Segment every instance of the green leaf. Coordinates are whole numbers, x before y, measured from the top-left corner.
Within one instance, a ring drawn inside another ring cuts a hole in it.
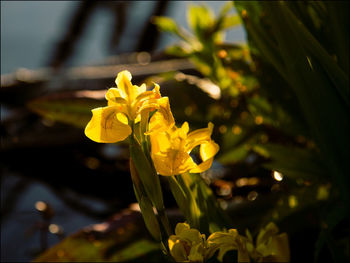
[[[29,109],[45,118],[55,121],[73,125],[81,128],[85,127],[90,120],[92,116],[91,110],[95,108],[100,107],[106,106],[106,102],[104,98],[105,90],[101,91],[82,91],[61,93],[53,94],[41,97],[37,99],[31,101],[26,105]]]
[[[302,110],[317,144],[320,148],[322,157],[329,170],[328,176],[331,176],[338,188],[346,203],[349,199],[348,191],[349,179],[347,175],[348,170],[349,142],[350,125],[348,115],[348,108],[339,94],[330,81],[324,73],[324,68],[318,63],[317,58],[309,57],[311,47],[306,47],[303,39],[305,36],[300,27],[291,27],[291,21],[287,19],[287,13],[286,8],[282,2],[274,2],[265,7],[271,20],[271,25],[278,40],[278,47],[285,62],[288,74],[287,80],[297,96]],[[315,44],[310,40],[309,45],[318,50],[318,56],[323,57]]]
[[[241,161],[246,157],[249,152],[250,148],[248,145],[243,144],[233,149],[222,154],[218,160],[220,163],[225,164],[229,164],[236,163]]]
[[[194,225],[195,223],[192,219],[190,212],[189,206],[188,204],[190,203],[184,190],[174,176],[167,176],[166,179],[167,177],[169,183],[170,189],[175,200],[180,210],[191,225]]]
[[[200,39],[204,39],[205,37],[205,32],[209,31],[214,24],[214,17],[212,11],[207,7],[203,5],[199,6],[193,6],[193,5],[189,7],[188,16],[187,15],[188,20],[188,23],[191,29],[195,32],[196,36]]]
[[[178,35],[179,35],[179,30],[177,25],[175,21],[172,19],[168,17],[160,16],[156,16],[155,18],[154,16],[152,22],[156,25],[157,25],[160,30]]]
[[[325,217],[324,223],[326,226],[326,228],[322,229],[315,245],[315,257],[316,261],[319,259],[320,253],[325,244],[327,244],[333,257],[335,260],[335,262],[345,262],[346,254],[345,250],[339,249],[339,244],[336,244],[335,240],[332,234],[332,232],[336,226],[340,224],[343,221],[348,220],[349,216],[349,209],[343,205],[338,203],[334,206],[328,208]]]
[[[174,178],[178,181],[178,185],[182,190],[186,197],[187,202],[185,203],[179,204],[178,203],[180,210],[182,206],[182,209],[185,216],[188,215],[187,219],[191,227],[195,228],[200,229],[200,219],[202,216],[202,212],[199,208],[197,203],[195,199],[195,192],[192,191],[191,186],[190,179],[187,174],[183,174],[185,175],[179,175]]]
[[[178,45],[174,45],[166,48],[166,52],[167,54],[179,57],[187,57],[191,55],[191,52],[182,47],[183,46]]]
[[[263,166],[269,169],[274,170],[280,172],[288,177],[295,179],[300,178],[315,180],[319,180],[326,177],[326,169],[317,153],[306,149],[298,148],[290,146],[285,146],[277,144],[261,144],[253,146],[253,150],[263,155],[271,160],[270,162],[264,164]]]
[[[218,204],[216,199],[210,188],[208,187],[199,174],[194,174],[186,173],[169,179],[170,185],[175,198],[181,210],[192,227],[199,229],[202,233],[209,234],[231,226],[231,220],[223,211]]]
[[[140,262],[136,259],[143,257],[142,261],[147,263],[147,254],[149,254],[153,252],[158,252],[158,257],[160,261],[163,260],[160,250],[159,245],[155,243],[145,239],[141,239],[136,241],[115,253],[111,258],[112,263],[113,262],[123,262],[130,261],[134,262],[135,261]],[[153,256],[152,258],[152,262],[154,260]]]
[[[349,3],[345,1],[338,1],[336,2],[325,2],[326,7],[329,11],[330,29],[331,37],[334,43],[335,49],[334,51],[336,52],[338,63],[341,67],[347,76],[349,76],[349,20],[348,15],[349,7]],[[315,3],[322,4],[317,2]]]
[[[134,163],[137,172],[147,195],[150,199],[157,210],[163,210],[164,208],[163,198],[159,178],[154,169],[145,155],[140,145],[133,136],[130,136],[130,142],[129,146],[131,158]]]
[[[92,242],[86,238],[82,237],[75,237],[74,235],[65,239],[61,242],[45,252],[35,259],[33,262],[120,262],[120,261],[124,262],[136,260],[139,258],[144,257],[148,254],[154,252],[158,252],[160,261],[161,259],[161,252],[158,244],[155,243],[146,239],[139,239],[126,246],[121,246],[109,257],[104,256],[108,250],[115,242],[112,237],[107,240],[96,240]]]
[[[132,161],[130,159],[130,169],[131,177],[133,182],[133,186],[136,197],[140,207],[145,224],[147,228],[155,240],[160,241],[161,241],[162,238],[158,221],[153,209],[153,206],[151,201],[148,197],[142,184],[141,185],[140,179],[138,175],[134,165]]]
[[[209,233],[211,233],[232,227],[232,223],[230,218],[221,208],[218,203],[214,194],[208,185],[204,181],[199,174],[191,174],[191,175],[195,182],[198,186],[198,197],[197,201],[201,210],[204,210],[204,214],[209,225]]]
[[[218,27],[218,31],[223,30],[241,25],[241,20],[239,16],[240,15],[228,15],[224,17],[223,17],[222,21],[221,21],[219,26]]]
[[[232,1],[228,1],[221,7],[219,17],[223,17],[226,16],[229,11],[233,8],[234,4]]]
[[[127,209],[117,214],[109,220],[100,224],[90,225],[73,234],[66,237],[61,241],[38,256],[32,261],[37,262],[121,262],[139,261],[144,262],[155,261],[160,262],[164,259],[161,251],[160,244],[149,240],[145,230],[145,226],[142,221],[140,213]]]
[[[325,70],[332,81],[336,89],[339,93],[341,97],[345,102],[348,107],[350,105],[349,100],[349,90],[348,88],[349,84],[349,80],[347,76],[322,46],[304,26],[288,8],[281,2],[279,10],[283,13],[287,22],[289,23],[290,27],[294,32],[303,47],[314,56],[318,59],[322,66]]]

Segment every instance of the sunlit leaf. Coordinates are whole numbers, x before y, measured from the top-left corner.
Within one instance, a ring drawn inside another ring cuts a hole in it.
[[[179,35],[178,34],[179,32],[178,27],[175,21],[172,19],[168,17],[160,16],[158,16],[153,18],[153,23],[158,26],[159,29],[163,31],[175,34]]]
[[[29,109],[37,113],[45,118],[56,121],[73,125],[81,128],[85,127],[91,118],[92,114],[90,109],[106,106],[106,102],[104,98],[105,91],[79,91],[77,92],[70,92],[66,93],[54,94],[39,98],[31,101],[27,104]]]
[[[225,16],[220,24],[219,29],[220,30],[225,30],[229,28],[234,27],[241,25],[241,20],[239,16],[237,15],[228,15],[230,16]]]
[[[203,5],[199,6],[190,6],[189,8],[188,15],[187,20],[188,18],[188,23],[191,29],[195,32],[196,36],[200,39],[203,39],[205,36],[205,32],[207,31],[213,26],[214,20],[212,11],[207,7]]]

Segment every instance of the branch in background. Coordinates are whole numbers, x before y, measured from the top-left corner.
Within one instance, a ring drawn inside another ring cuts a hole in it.
[[[133,75],[136,82],[140,81],[144,78],[148,76],[171,71],[179,71],[186,72],[195,70],[194,65],[186,59],[173,59],[162,61],[155,61],[146,65],[137,63],[138,53],[132,54],[137,59],[131,64],[94,66],[78,67],[74,67],[63,70],[59,75],[55,74],[51,69],[47,68],[35,70],[21,69],[14,73],[1,76],[1,85],[0,94],[2,104],[15,105],[22,105],[27,100],[37,97],[40,90],[44,86],[49,84],[50,86],[46,87],[46,91],[70,90],[85,89],[105,89],[113,84],[115,74],[127,68]]]
[[[54,52],[53,51],[53,56],[48,63],[50,67],[57,69],[61,68],[63,65],[72,54],[78,40],[81,36],[88,22],[88,20],[96,7],[97,1],[93,0],[83,1],[80,5],[75,12],[71,21],[68,26],[68,30],[65,35],[62,39],[57,45]]]
[[[151,24],[151,19],[149,18],[144,28],[141,36],[137,44],[136,51],[149,51],[149,52],[154,50],[159,40],[160,35],[156,25],[152,23]],[[167,0],[163,1],[158,1],[154,9],[154,12],[152,16],[160,16],[164,15],[168,6],[169,2],[170,1]]]

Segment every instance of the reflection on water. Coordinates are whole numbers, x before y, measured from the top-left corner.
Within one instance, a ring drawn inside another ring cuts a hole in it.
[[[61,227],[65,234],[70,234],[75,232],[84,226],[100,222],[95,219],[84,215],[69,207],[65,204],[45,185],[36,181],[28,180],[22,183],[22,187],[18,187],[24,179],[18,176],[12,175],[7,175],[2,177],[1,192],[1,205],[2,211],[11,201],[13,206],[11,211],[6,218],[2,218],[1,233],[1,262],[16,261],[28,262],[33,259],[33,256],[40,251],[41,247],[40,225],[44,222],[43,218],[35,207],[36,203],[40,200],[47,202],[52,207],[54,214],[50,222]],[[51,233],[47,233],[47,242],[46,246],[51,246],[58,242],[59,238]],[[104,206],[104,204],[94,200],[86,200],[90,206],[99,207]],[[11,194],[13,198],[19,198],[16,200],[11,200]],[[17,191],[14,197],[12,191]]]

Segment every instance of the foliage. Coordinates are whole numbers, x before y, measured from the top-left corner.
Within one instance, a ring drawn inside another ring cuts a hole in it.
[[[331,183],[331,199],[323,206],[331,209],[330,214],[335,213],[336,218],[320,214],[320,218],[329,228],[323,229],[316,246],[316,257],[320,252],[325,241],[337,260],[345,256],[335,252],[339,249],[335,248],[333,238],[326,240],[325,236],[332,237],[334,227],[348,218],[349,190],[349,165],[347,159],[349,155],[349,84],[348,80],[349,68],[348,64],[349,28],[347,17],[348,4],[344,2],[340,3],[304,2],[239,2],[234,3],[247,31],[250,54],[253,61],[244,58],[245,47],[224,44],[213,29],[222,20],[221,15],[214,21],[204,7],[190,7],[189,25],[195,36],[185,37],[181,29],[173,30],[185,43],[169,48],[170,53],[188,57],[196,64],[203,75],[219,86],[224,96],[238,98],[238,102],[245,101],[245,110],[250,113],[256,124],[265,124],[259,131],[268,132],[273,129],[273,134],[265,137],[265,143],[270,140],[268,145],[243,135],[239,139],[231,140],[224,135],[224,141],[229,144],[229,150],[218,160],[238,162],[237,156],[244,158],[249,148],[272,161],[263,165],[269,169],[279,171],[295,182],[299,180],[309,180],[314,184],[325,182]],[[252,120],[243,134],[255,129],[252,133],[257,135],[257,130]],[[209,16],[208,23],[202,23],[199,17]],[[239,123],[237,118],[231,118],[225,122]],[[240,60],[235,62],[234,51],[240,55]],[[166,29],[159,23],[161,30]],[[226,104],[223,108],[231,108]],[[228,10],[223,9],[222,14]],[[334,206],[336,202],[341,204]]]

